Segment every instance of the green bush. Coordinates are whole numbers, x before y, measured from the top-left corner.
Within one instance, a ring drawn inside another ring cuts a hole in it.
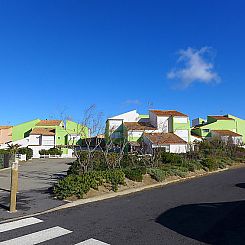
[[[32,158],[33,156],[33,150],[31,148],[25,147],[23,148],[19,148],[17,152],[17,153],[22,154],[26,154],[26,160],[28,160]]]
[[[142,182],[143,178],[143,176],[146,172],[146,169],[142,167],[141,168],[137,167],[139,168],[124,168],[123,171],[126,177],[127,178],[134,181],[141,182]]]
[[[163,151],[159,153],[160,155],[161,162],[164,164],[170,164],[168,163],[174,164],[178,164],[182,162],[183,162],[183,158],[182,155],[179,154],[166,152]]]
[[[147,168],[147,172],[151,177],[159,182],[163,181],[166,177],[166,171],[162,169],[156,168]]]
[[[204,169],[207,169],[209,171],[213,171],[218,169],[219,168],[219,164],[214,158],[208,157],[210,158],[206,158],[202,160],[202,164],[204,167]]]
[[[62,155],[62,150],[57,148],[51,148],[47,150],[43,149],[42,148],[39,152],[40,155]]]
[[[0,149],[0,154],[10,154],[10,151],[7,149]]]
[[[69,168],[67,172],[67,175],[73,175],[71,174],[75,175],[79,175],[80,174],[80,170],[81,170],[79,162],[77,160],[71,163]]]
[[[53,188],[54,193],[58,199],[63,199],[67,198],[71,196],[75,196],[79,198],[82,198],[84,194],[86,194],[90,189],[91,188],[96,189],[101,185],[104,183],[110,183],[112,186],[113,191],[117,191],[118,189],[118,185],[120,184],[124,184],[125,182],[125,176],[122,170],[116,169],[117,170],[101,171],[93,171],[80,175],[76,175],[72,174],[67,176],[64,178],[59,180],[57,184],[54,185],[54,190]]]

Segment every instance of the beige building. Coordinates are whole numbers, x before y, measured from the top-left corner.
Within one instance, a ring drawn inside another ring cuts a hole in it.
[[[12,126],[0,126],[0,144],[4,144],[9,142],[12,141]]]

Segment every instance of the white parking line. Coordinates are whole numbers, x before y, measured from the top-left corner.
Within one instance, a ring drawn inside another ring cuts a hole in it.
[[[89,239],[85,241],[75,244],[76,245],[110,245],[107,243],[105,243],[95,239],[91,238],[92,239]]]
[[[58,226],[54,227],[36,232],[26,235],[9,240],[1,242],[0,241],[0,245],[31,245],[38,244],[42,242],[47,241],[70,233],[73,231],[68,230]]]
[[[44,221],[41,220],[36,218],[30,217],[32,218],[28,218],[15,221],[7,223],[0,224],[0,233],[11,230],[19,228],[24,227],[35,224],[42,222]]]

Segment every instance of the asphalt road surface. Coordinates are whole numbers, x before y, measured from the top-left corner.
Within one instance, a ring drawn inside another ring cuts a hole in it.
[[[163,245],[168,244],[245,244],[245,168],[239,168],[210,175],[206,177],[202,177],[179,183],[171,184],[164,187],[150,190],[122,197],[79,206],[76,207],[38,216],[11,223],[0,224],[0,245],[19,244],[36,244],[43,242],[42,244],[71,244],[96,245],[109,244],[113,245],[130,244],[135,245],[139,244],[144,245],[159,244]]]

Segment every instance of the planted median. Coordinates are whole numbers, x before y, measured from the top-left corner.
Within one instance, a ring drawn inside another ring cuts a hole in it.
[[[93,196],[102,195],[109,192],[114,192],[137,187],[150,185],[155,183],[184,178],[188,176],[195,175],[202,173],[210,172],[237,164],[241,164],[245,163],[245,150],[239,147],[233,146],[233,148],[221,142],[210,141],[208,142],[202,142],[199,146],[198,150],[189,152],[185,154],[176,154],[159,151],[151,155],[130,154],[124,153],[121,157],[119,153],[112,152],[105,154],[101,151],[92,152],[81,151],[77,160],[72,163],[67,173],[67,176],[57,182],[54,186],[53,190],[56,197],[60,199],[67,199],[74,200]]]

